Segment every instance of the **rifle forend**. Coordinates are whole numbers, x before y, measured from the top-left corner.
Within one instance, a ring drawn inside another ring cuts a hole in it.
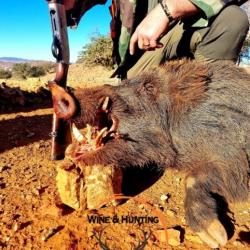
[[[53,36],[52,49],[52,53],[56,60],[58,64],[56,75],[53,81],[61,87],[66,88],[67,84],[67,77],[69,64],[69,60],[70,56],[69,49],[67,29],[66,13],[64,5],[62,0],[47,0],[48,4],[51,21],[52,32]],[[71,140],[70,129],[70,125],[69,121],[66,121],[57,117],[54,112],[53,116],[51,138],[52,136],[52,141],[51,158],[54,160],[58,160],[64,158],[64,154],[66,147],[70,144]]]

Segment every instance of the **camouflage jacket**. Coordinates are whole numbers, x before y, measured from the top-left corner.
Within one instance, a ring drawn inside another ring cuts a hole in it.
[[[219,0],[205,0],[207,1],[201,0],[192,0],[190,1],[198,7],[198,8],[202,10],[202,14],[201,14],[199,19],[191,26],[196,27],[204,27],[208,25],[210,19],[218,14],[222,9],[228,5],[232,4],[241,5],[248,0],[223,0],[225,1]]]
[[[128,52],[129,42],[131,36],[137,26],[151,9],[155,7],[159,0],[148,0],[147,5],[145,0],[112,0],[111,12],[112,16],[111,29],[112,38],[114,42],[114,49],[113,53],[115,60],[115,62],[119,65],[119,69],[123,71],[123,72],[114,73],[123,75],[123,74],[127,69],[131,67],[136,60],[136,56],[131,57]],[[202,10],[201,13],[193,18],[188,18],[183,22],[187,21],[187,23],[193,27],[206,27],[211,19],[215,16],[225,7],[230,4],[241,5],[248,0],[191,0],[198,8]]]

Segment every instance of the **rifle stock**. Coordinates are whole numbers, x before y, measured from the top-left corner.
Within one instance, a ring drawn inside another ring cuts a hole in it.
[[[66,12],[62,0],[48,0],[49,11],[51,19],[51,23],[53,35],[52,52],[53,56],[56,58],[58,65],[56,75],[53,81],[57,83],[60,87],[66,88],[67,84],[67,77],[69,65],[69,50],[67,29]],[[51,138],[52,136],[51,155],[51,159],[56,160],[63,159],[64,157],[66,147],[70,144],[71,140],[71,125],[69,121],[66,121],[57,117],[55,113],[53,115]]]

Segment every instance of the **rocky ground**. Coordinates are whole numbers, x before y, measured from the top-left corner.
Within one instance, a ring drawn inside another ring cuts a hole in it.
[[[80,249],[93,250],[101,249],[100,245],[104,243],[107,249],[118,250],[143,249],[143,239],[148,239],[144,250],[169,249],[208,249],[185,223],[183,204],[184,197],[183,174],[169,169],[162,175],[153,169],[147,169],[143,171],[132,169],[126,173],[123,187],[127,195],[135,196],[117,207],[112,206],[93,211],[75,211],[58,203],[55,179],[56,173],[55,167],[56,163],[50,160],[50,134],[52,109],[47,91],[37,92],[34,87],[35,96],[22,91],[28,87],[23,84],[18,91],[22,97],[23,103],[15,103],[15,98],[2,100],[0,113],[0,249],[44,249],[67,250]],[[230,239],[227,245],[220,249],[250,249],[250,202],[230,206],[229,216],[233,226],[230,232]],[[90,216],[101,219],[103,223],[90,222]],[[129,222],[129,218],[147,218],[140,221]],[[30,103],[30,99],[39,101],[37,105]]]

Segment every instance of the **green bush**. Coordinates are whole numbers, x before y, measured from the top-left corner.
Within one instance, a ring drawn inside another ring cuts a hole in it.
[[[45,73],[54,73],[56,72],[56,68],[57,64],[52,62],[46,62],[48,63],[44,63],[40,66],[44,69]]]
[[[30,64],[26,63],[17,63],[13,65],[12,69],[13,75],[17,77],[17,78],[26,79],[28,76],[31,68]]]
[[[14,76],[21,79],[25,79],[28,77],[38,77],[42,76],[46,74],[46,69],[42,66],[31,66],[30,64],[26,63],[17,63],[13,65],[12,70]]]
[[[84,46],[83,47],[81,52],[79,53],[77,62],[79,63],[83,63],[87,66],[99,65],[103,66],[107,68],[112,68],[113,64],[112,57],[112,40],[109,35],[103,35],[97,34],[93,36],[92,35],[91,39],[90,43],[89,43]]]
[[[0,79],[6,79],[11,78],[12,74],[11,71],[3,69],[4,68],[0,68]]]
[[[29,71],[28,76],[31,77],[38,77],[42,76],[46,74],[45,69],[41,66],[32,66]]]

